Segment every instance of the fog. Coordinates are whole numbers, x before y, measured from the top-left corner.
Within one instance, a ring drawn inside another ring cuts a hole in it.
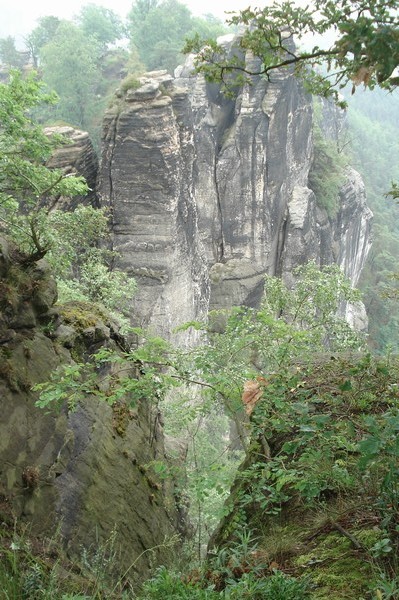
[[[36,21],[41,17],[51,15],[61,18],[71,19],[75,15],[80,12],[81,7],[91,2],[79,0],[56,1],[52,0],[13,0],[0,0],[0,37],[11,36],[15,37],[18,43],[22,42],[24,37],[36,26]],[[262,1],[251,2],[246,0],[202,0],[185,0],[184,2],[195,15],[211,13],[224,20],[226,11],[233,11],[245,9],[250,5],[255,6],[262,6],[266,3]],[[93,4],[101,5],[113,10],[123,17],[127,16],[132,4],[132,0],[93,0]]]

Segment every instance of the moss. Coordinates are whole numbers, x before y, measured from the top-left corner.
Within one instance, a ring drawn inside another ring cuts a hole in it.
[[[371,565],[365,559],[363,553],[354,550],[350,540],[338,533],[332,532],[317,538],[314,542],[313,548],[310,552],[297,556],[293,562],[296,568],[309,577],[310,581],[315,587],[313,597],[316,600],[360,600],[367,591],[369,583],[373,578]]]
[[[129,423],[132,419],[133,415],[131,410],[127,404],[123,402],[116,402],[112,405],[113,419],[113,428],[117,434],[123,437],[125,436]]]
[[[67,323],[75,327],[78,332],[82,332],[83,330],[96,325],[100,321],[107,322],[109,321],[109,317],[104,309],[97,305],[85,302],[73,301],[75,302],[68,302],[60,306],[60,314],[66,324]]]
[[[11,348],[5,346],[0,348],[0,364],[5,360],[9,359],[13,356],[13,352]]]
[[[10,360],[0,360],[0,379],[2,379],[9,385],[11,390],[15,391],[18,390],[15,371],[12,364],[11,364]],[[0,353],[0,357],[3,355]]]
[[[70,353],[73,360],[77,363],[83,362],[82,361],[84,357],[87,352],[87,347],[84,342],[84,341],[79,338],[77,339],[76,339],[74,343],[73,348],[70,349]]]
[[[34,279],[29,271],[16,264],[10,267],[7,273],[7,277],[0,282],[0,309],[5,309],[8,307],[12,307],[15,311],[22,300],[31,297],[38,283]]]
[[[372,528],[370,529],[366,529],[352,532],[354,536],[355,536],[365,549],[369,550],[379,541],[384,537],[383,533],[380,529],[376,528]]]
[[[159,87],[159,91],[163,94],[161,95],[172,97],[172,90],[168,89],[164,84],[160,84]]]

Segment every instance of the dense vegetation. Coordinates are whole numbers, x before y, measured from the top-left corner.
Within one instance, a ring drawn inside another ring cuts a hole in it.
[[[194,533],[181,574],[182,555],[177,558],[176,574],[162,567],[136,596],[126,575],[116,571],[117,554],[112,539],[101,547],[83,550],[79,564],[71,564],[53,541],[32,540],[7,512],[7,499],[0,498],[0,586],[7,599],[49,598],[68,600],[92,598],[261,599],[393,599],[399,596],[398,566],[399,546],[399,446],[398,363],[391,357],[376,360],[365,350],[364,341],[337,315],[341,303],[360,299],[336,267],[318,270],[312,262],[295,272],[296,286],[290,290],[278,279],[266,278],[264,299],[259,309],[237,308],[210,316],[209,322],[182,325],[199,331],[203,342],[184,352],[140,329],[133,332],[140,342],[123,354],[103,349],[87,361],[55,371],[51,381],[38,385],[38,405],[47,409],[66,402],[73,411],[90,388],[96,390],[98,367],[107,363],[140,364],[141,377],[113,380],[99,399],[111,404],[123,398],[132,405],[143,397],[164,410],[167,430],[188,439],[187,481],[181,472],[182,494],[189,498]],[[136,0],[125,26],[113,11],[88,4],[73,23],[46,16],[28,38],[27,47],[33,64],[40,68],[41,80],[11,70],[6,84],[0,84],[0,230],[16,244],[22,263],[29,264],[47,255],[57,275],[62,299],[96,302],[122,314],[126,295],[134,293],[134,282],[109,268],[112,257],[97,244],[107,233],[106,213],[87,207],[66,214],[48,210],[54,197],[85,193],[85,182],[45,167],[46,159],[63,140],[46,137],[36,120],[61,119],[94,131],[110,90],[124,73],[138,74],[145,68],[174,68],[183,38],[195,29],[204,37],[219,32],[220,24],[210,17],[195,20],[184,6],[173,0]],[[381,350],[388,343],[396,346],[396,333],[387,317],[398,314],[395,299],[381,300],[376,294],[396,270],[397,234],[389,225],[397,208],[381,197],[391,178],[396,178],[399,151],[392,142],[392,129],[398,126],[384,111],[384,103],[373,97],[372,109],[357,96],[351,119],[353,151],[365,176],[374,210],[378,213],[378,242],[364,279],[371,315],[373,344]],[[342,74],[357,83],[393,85],[397,55],[394,2],[370,3],[369,17],[383,19],[385,37],[365,17],[354,20],[347,3],[318,3],[325,11],[321,30],[334,23],[341,33],[339,45]],[[338,183],[333,149],[318,138],[320,152],[313,171],[313,186],[332,216]],[[315,22],[287,4],[280,13],[245,12],[244,20],[257,18],[258,27],[246,41],[259,45],[266,30],[268,53],[275,42],[263,19],[274,15],[278,27],[294,14],[304,30]],[[4,65],[22,67],[26,64],[10,38],[0,41],[0,57]],[[159,461],[146,466],[159,481],[171,475],[168,466]],[[128,35],[130,50],[111,46]],[[43,80],[58,92],[60,102],[43,88]],[[242,461],[231,495],[228,490],[237,465]],[[206,562],[206,542],[220,520],[220,527],[213,533]],[[277,55],[281,61],[282,38],[277,36]],[[379,63],[389,48],[388,64]],[[172,389],[174,402],[163,400]],[[326,83],[316,76],[316,87]],[[358,39],[361,21],[364,39]]]
[[[348,133],[352,156],[352,164],[361,174],[366,185],[367,201],[374,214],[373,243],[367,263],[358,286],[364,291],[364,301],[370,318],[369,325],[370,343],[375,351],[382,352],[389,348],[396,352],[398,348],[397,326],[399,317],[397,298],[397,279],[398,267],[397,258],[399,250],[399,209],[393,198],[386,195],[394,182],[399,180],[399,155],[398,128],[399,98],[397,93],[388,93],[381,90],[371,92],[360,92],[349,98],[348,122],[349,126]]]

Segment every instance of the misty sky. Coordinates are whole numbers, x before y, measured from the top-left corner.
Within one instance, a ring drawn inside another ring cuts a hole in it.
[[[0,0],[0,38],[10,35],[20,40],[36,26],[36,20],[41,17],[50,15],[70,19],[80,11],[81,6],[90,3],[90,1],[78,0]],[[256,6],[261,6],[265,3],[260,0],[183,0],[194,14],[199,15],[207,13],[212,13],[221,18],[224,18],[224,11],[246,9],[249,5]],[[113,10],[123,17],[129,12],[133,0],[90,0],[95,4],[104,6]]]

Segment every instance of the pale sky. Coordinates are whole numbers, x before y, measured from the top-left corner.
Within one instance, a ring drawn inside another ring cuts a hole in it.
[[[125,18],[131,7],[133,0],[30,0],[0,0],[0,37],[12,36],[20,40],[36,26],[37,19],[44,16],[55,16],[62,18],[70,19],[79,12],[81,7],[91,2],[112,9],[122,17]],[[184,2],[195,15],[211,13],[223,19],[225,11],[232,11],[246,9],[249,5],[261,7],[266,3],[262,0],[216,0],[184,0]]]

